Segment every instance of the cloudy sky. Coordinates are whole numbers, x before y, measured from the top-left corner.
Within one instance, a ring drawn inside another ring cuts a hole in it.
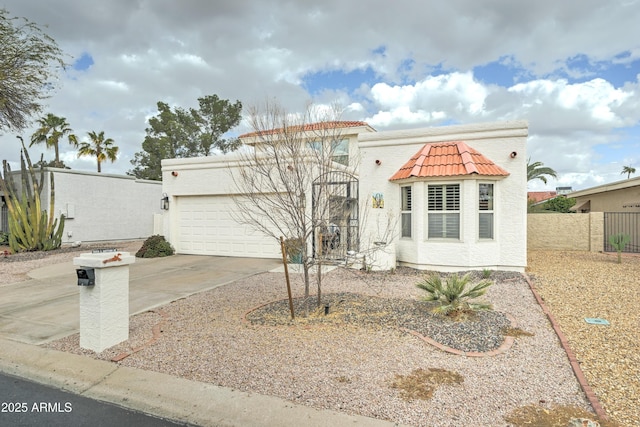
[[[0,8],[41,25],[68,55],[72,66],[61,78],[61,86],[49,101],[46,111],[66,118],[79,137],[90,131],[104,131],[122,150],[117,162],[102,165],[105,173],[126,173],[135,152],[140,151],[147,119],[157,113],[156,102],[163,101],[175,106],[196,107],[198,97],[213,94],[232,101],[240,100],[246,108],[272,97],[292,111],[302,110],[308,101],[320,104],[337,102],[345,108],[344,119],[364,120],[378,130],[425,127],[503,120],[523,119],[529,122],[528,156],[557,170],[560,179],[528,184],[530,190],[553,189],[557,186],[572,186],[574,190],[627,178],[621,174],[623,166],[640,167],[640,1],[472,0],[427,1],[417,0],[327,0],[323,1],[245,0],[115,0],[92,2],[77,0],[0,0]],[[61,144],[62,160],[74,169],[95,170],[95,159],[79,159],[68,144]],[[0,157],[14,162],[19,159],[19,143],[13,134],[0,135]],[[53,150],[45,152],[45,159],[53,159]],[[34,130],[28,129],[23,134],[26,140]],[[236,133],[250,130],[241,126]]]

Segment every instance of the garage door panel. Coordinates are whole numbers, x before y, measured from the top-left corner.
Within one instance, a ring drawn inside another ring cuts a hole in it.
[[[176,205],[178,212],[178,228],[179,234],[176,247],[177,253],[207,255],[276,258],[280,257],[280,248],[277,241],[235,221],[232,214],[237,207],[230,196],[200,196],[186,197],[178,197]]]

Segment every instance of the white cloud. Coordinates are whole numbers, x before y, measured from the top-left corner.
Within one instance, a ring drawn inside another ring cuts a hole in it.
[[[568,69],[568,60],[581,55],[593,62],[612,61],[629,66],[640,57],[639,3],[610,4],[595,0],[568,2],[548,0],[527,3],[499,0],[490,3],[467,0],[431,3],[414,0],[351,2],[328,0],[313,4],[278,0],[226,2],[156,0],[152,2],[110,1],[96,4],[73,0],[42,2],[6,0],[4,5],[13,15],[24,16],[45,27],[64,50],[77,56],[86,51],[95,60],[91,69],[62,77],[62,89],[51,99],[45,111],[66,117],[78,136],[92,130],[104,130],[122,150],[121,158],[109,169],[123,173],[132,167],[128,161],[141,146],[148,117],[156,114],[156,101],[187,107],[195,106],[198,97],[214,93],[233,101],[239,99],[246,106],[274,97],[290,110],[302,109],[311,97],[300,84],[304,75],[323,71],[369,69],[377,76],[351,95],[338,86],[319,91],[318,104],[341,103],[349,119],[365,120],[378,129],[526,118],[530,124],[529,154],[535,159],[558,169],[561,182],[573,179],[585,186],[613,176],[609,160],[598,159],[594,147],[604,144],[629,145],[623,130],[640,122],[639,78],[620,87],[596,76],[580,83],[571,83],[553,76],[587,75],[594,70]],[[523,67],[523,75],[536,77],[508,88],[482,83],[468,70],[501,59],[506,64]],[[13,135],[0,136],[0,158],[17,161],[20,147]],[[621,158],[635,158],[620,148]],[[93,170],[93,166],[76,163],[78,168]],[[33,128],[22,133],[27,139]],[[68,145],[62,151],[74,154]]]
[[[622,89],[617,89],[610,83],[600,78],[596,78],[587,82],[570,84],[565,79],[553,80],[536,80],[515,85],[507,90],[517,94],[527,102],[522,102],[523,108],[532,109],[543,105],[545,109],[552,105],[554,110],[575,111],[584,114],[584,119],[608,126],[621,126],[625,121],[613,111],[621,106],[624,102],[633,96],[633,92],[627,92]]]
[[[109,90],[117,90],[125,92],[128,91],[129,87],[128,86],[125,82],[109,80],[106,80],[102,81],[98,81],[97,83],[104,86]]]
[[[201,67],[207,67],[207,62],[201,57],[197,55],[184,53],[174,54],[173,57],[176,61],[186,63],[186,64]]]
[[[475,81],[471,72],[463,73],[456,72],[435,76],[429,76],[413,85],[391,86],[385,83],[375,84],[371,89],[370,94],[373,103],[379,111],[367,119],[375,126],[389,127],[395,124],[410,124],[414,123],[437,124],[449,119],[459,121],[478,117],[484,114],[483,104],[490,89]]]

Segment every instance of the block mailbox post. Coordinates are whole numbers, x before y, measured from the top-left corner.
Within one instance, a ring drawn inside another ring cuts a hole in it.
[[[135,257],[126,252],[105,252],[101,253],[86,253],[74,258],[74,265],[79,266],[76,270],[80,295],[80,347],[99,352],[127,340],[129,335],[129,265],[135,262]]]

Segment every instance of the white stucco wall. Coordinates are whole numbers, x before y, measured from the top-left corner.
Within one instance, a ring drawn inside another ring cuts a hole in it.
[[[360,135],[359,146],[361,159],[360,172],[360,189],[361,207],[366,206],[362,230],[362,242],[374,241],[391,217],[396,224],[396,231],[391,242],[396,246],[398,263],[418,268],[448,271],[485,268],[524,271],[526,264],[527,229],[526,224],[526,144],[528,126],[526,121],[511,121],[507,122],[477,124],[373,133]],[[427,142],[463,141],[510,173],[508,177],[500,179],[479,176],[453,177],[421,179],[413,182],[412,238],[400,238],[400,184],[388,180],[401,167]],[[459,240],[427,239],[426,186],[430,183],[459,183],[461,192],[461,227]],[[494,240],[478,240],[478,182],[494,183],[494,207],[495,229]],[[384,197],[384,209],[371,208],[372,193],[382,193]],[[511,157],[512,152],[518,153],[515,157]]]
[[[240,157],[236,152],[225,155],[193,158],[171,159],[162,160],[162,172],[163,192],[170,196],[170,201],[174,201],[175,197],[182,196],[213,195],[224,195],[232,193],[234,187],[229,168],[237,167]]]
[[[375,242],[385,241],[395,248],[398,263],[424,269],[455,270],[490,268],[523,271],[526,264],[526,141],[529,127],[525,121],[514,121],[398,131],[359,134],[358,149],[351,152],[359,164],[361,216],[361,249],[365,252]],[[461,184],[461,240],[430,240],[426,238],[426,198],[427,184],[422,181],[415,181],[413,193],[413,239],[399,239],[400,187],[397,182],[390,182],[389,178],[426,143],[462,140],[511,174],[505,178],[481,177],[451,177],[437,181],[441,183],[453,182]],[[231,195],[235,193],[232,172],[238,166],[238,154],[185,159],[163,160],[163,192],[169,196],[170,208],[162,222],[165,236],[175,245],[179,234],[177,214],[181,197]],[[495,232],[493,240],[478,240],[478,182],[494,183],[494,199]],[[371,209],[371,194],[381,192],[386,202],[383,209]],[[389,223],[393,230],[389,237]],[[307,199],[307,206],[311,207],[311,201]],[[515,157],[511,157],[512,152],[518,153]]]
[[[139,180],[129,176],[50,168],[54,172],[55,192],[55,212],[57,217],[64,213],[66,217],[62,243],[139,239],[146,238],[153,234],[153,215],[160,212],[160,201],[162,193],[162,182]],[[49,201],[48,173],[45,173],[46,185],[41,199]],[[48,204],[42,207],[48,209]]]
[[[233,178],[244,165],[241,161],[242,156],[237,153],[231,153],[226,155],[178,159],[166,159],[162,161],[163,193],[166,193],[170,201],[170,207],[168,211],[163,212],[163,234],[175,248],[180,248],[180,218],[181,204],[186,203],[186,196],[233,196],[238,194],[238,190]],[[229,227],[235,227],[233,235],[260,235],[269,239],[273,239],[249,225],[237,223],[235,219],[229,222]],[[275,249],[257,254],[248,254],[245,256],[279,257],[279,243],[274,240]],[[312,204],[311,197],[311,190],[307,194],[306,206],[309,210]],[[277,231],[273,230],[274,235],[280,235]],[[267,220],[266,225],[272,227]],[[227,255],[233,256],[232,252]]]

